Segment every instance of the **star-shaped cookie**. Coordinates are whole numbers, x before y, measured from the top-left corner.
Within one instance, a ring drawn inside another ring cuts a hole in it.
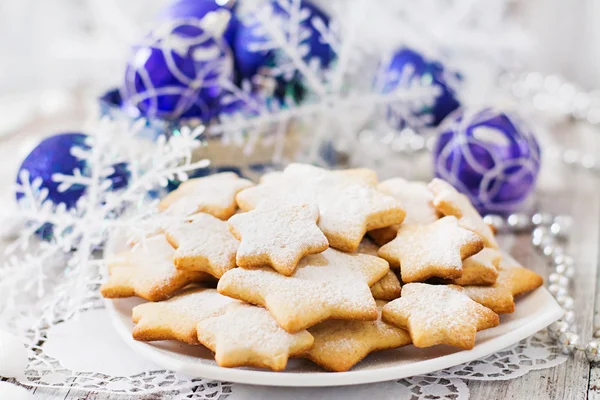
[[[501,253],[497,250],[490,248],[484,248],[484,249],[463,261],[463,272],[461,277],[448,281],[447,283],[463,286],[472,285],[491,285],[495,283],[498,276],[498,269],[501,258]]]
[[[236,262],[238,266],[245,268],[253,268],[269,266],[284,275],[289,276],[293,273],[298,263],[303,256],[322,252],[328,248],[328,241],[317,225],[319,217],[318,207],[314,205],[302,204],[303,205],[262,206],[246,213],[234,215],[229,220],[229,228],[234,237],[241,241],[237,254]]]
[[[532,271],[510,262],[504,261],[500,262],[499,273],[495,283],[490,286],[464,286],[465,293],[475,301],[489,308],[497,313],[512,313],[515,309],[514,297],[533,290],[539,287],[543,284],[543,280],[541,276]]]
[[[165,233],[168,241],[176,249],[173,259],[175,265],[178,270],[205,272],[219,279],[227,271],[236,267],[236,253],[238,249],[239,242],[229,231],[227,222],[205,213],[200,213],[191,216],[189,221],[184,221],[170,226]]]
[[[197,324],[198,339],[205,346],[215,352],[215,359],[218,365],[225,367],[254,366],[280,371],[286,368],[288,358],[302,353],[310,349],[313,344],[313,336],[305,330],[294,333],[289,333],[279,327],[268,311],[263,308],[241,303],[229,305],[225,312],[220,315],[202,320]]]
[[[436,177],[429,183],[428,188],[434,195],[433,205],[443,214],[454,216],[459,219],[459,223],[463,228],[468,229],[480,235],[483,240],[486,247],[490,247],[495,249],[499,248],[492,230],[483,220],[481,216],[473,206],[468,197],[458,191],[451,185],[447,182]]]
[[[192,179],[184,182],[174,191],[161,200],[159,204],[159,210],[174,214],[190,215],[200,212],[208,213],[222,220],[226,220],[234,214],[237,208],[235,200],[235,197],[238,192],[253,185],[251,181],[241,178],[236,174],[232,172],[224,172],[205,177]]]
[[[173,261],[174,249],[168,242],[165,236],[161,234],[150,238],[145,241],[136,245],[132,250],[118,255],[108,263],[109,278],[101,287],[101,294],[107,298],[114,298],[138,296],[149,301],[160,301],[168,299],[181,289],[191,283],[210,280],[211,276],[202,272],[182,271],[175,268]]]
[[[136,325],[133,330],[132,335],[135,340],[143,341],[176,340],[190,344],[199,344],[196,327],[201,320],[218,314],[224,311],[227,305],[237,301],[221,295],[214,289],[194,287],[186,289],[179,294],[166,301],[145,303],[134,307],[132,311],[132,320]]]
[[[320,213],[319,226],[327,238],[330,246],[345,251],[352,252],[356,250],[366,231],[401,223],[404,217],[404,212],[398,200],[377,190],[370,182],[373,179],[363,172],[355,172],[349,175],[335,171],[329,171],[305,164],[291,164],[277,177],[273,177],[254,187],[241,191],[236,197],[239,206],[244,210],[251,210],[262,204],[280,205],[301,204],[317,204]]]
[[[383,278],[374,284],[371,288],[371,292],[373,296],[376,300],[393,300],[401,296],[401,284],[397,276],[393,271],[389,271]]]
[[[376,301],[380,312],[378,319],[374,321],[355,321],[333,320],[326,321],[309,329],[314,338],[314,347],[306,353],[305,357],[326,369],[338,372],[347,371],[369,354],[375,351],[397,348],[412,343],[409,334],[404,330],[387,324],[381,320],[381,308],[387,303],[384,301]]]
[[[402,178],[393,178],[382,182],[378,186],[379,190],[392,196],[401,202],[406,214],[403,225],[422,224],[428,224],[434,222],[440,217],[438,212],[433,205],[433,195],[428,189],[426,183],[418,181],[408,181]],[[378,244],[382,246],[394,239],[399,229],[399,225],[394,225],[389,227],[375,230],[369,232],[369,236]]]
[[[254,304],[266,307],[281,327],[290,332],[296,332],[314,325],[329,318],[344,319],[375,320],[377,316],[377,308],[369,287],[386,275],[389,270],[387,262],[379,258],[362,254],[349,254],[329,249],[322,253],[307,256],[302,259],[293,275],[286,277],[269,268],[262,268],[250,270],[241,268],[232,269],[223,275],[218,284],[218,293]]]
[[[384,306],[382,313],[383,321],[409,331],[413,344],[417,347],[428,347],[440,344],[445,344],[459,347],[465,349],[473,349],[475,342],[476,332],[499,325],[499,318],[496,313],[472,300],[465,294],[460,286],[452,285],[432,285],[420,283],[410,283],[403,286],[402,297],[391,302]]]
[[[379,249],[378,255],[388,261],[392,267],[400,267],[402,282],[419,282],[434,277],[449,279],[455,279],[462,276],[462,261],[480,251],[483,247],[483,243],[477,234],[460,227],[455,217],[445,217],[427,225],[411,225],[401,226],[395,239]]]
[[[393,271],[389,271],[383,278],[371,286],[371,291],[375,300],[392,300],[398,298],[401,292],[401,284],[397,276]],[[365,237],[361,242],[357,251],[358,253],[376,256],[379,248],[379,246],[375,245],[372,241]]]

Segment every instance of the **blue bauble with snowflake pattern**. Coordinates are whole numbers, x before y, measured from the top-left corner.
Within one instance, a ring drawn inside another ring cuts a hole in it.
[[[452,114],[442,123],[434,150],[434,167],[436,176],[448,181],[458,190],[468,196],[479,211],[483,213],[509,213],[518,210],[534,189],[540,166],[540,147],[531,129],[516,114],[490,108],[475,110],[458,111]]]
[[[447,71],[440,62],[428,60],[414,50],[407,48],[403,48],[394,54],[389,63],[382,84],[383,93],[389,93],[397,89],[407,78],[420,81],[424,84],[436,85],[440,91],[432,106],[418,109],[414,111],[414,115],[427,126],[436,126],[448,115],[460,106],[452,85],[460,79],[457,74]],[[390,107],[388,115],[390,121],[395,128],[401,129],[407,126],[419,125],[411,121],[409,117],[394,112],[394,108]],[[409,75],[402,76],[403,72]]]
[[[145,117],[171,120],[186,119],[198,119],[206,122],[212,118],[213,109],[218,102],[222,91],[220,84],[221,79],[233,79],[233,62],[230,48],[222,38],[231,16],[230,12],[224,9],[208,12],[202,19],[194,17],[166,18],[146,37],[134,47],[126,69],[123,95],[126,106],[136,106]]]
[[[270,8],[272,17],[269,21],[274,22],[276,17],[284,25],[296,24],[299,28],[298,33],[301,47],[305,53],[302,58],[307,62],[312,59],[317,59],[321,66],[326,67],[331,63],[334,58],[335,54],[330,45],[322,41],[319,33],[315,27],[318,18],[326,27],[329,23],[329,18],[327,14],[313,3],[307,0],[293,1],[284,1],[271,0],[262,6],[253,14],[245,17],[240,21],[236,35],[233,49],[235,57],[236,67],[241,79],[250,79],[264,68],[276,67],[278,63],[278,50],[256,50],[270,40],[269,34],[257,16],[265,11],[264,7]],[[300,4],[300,12],[295,8],[296,4]]]
[[[48,190],[47,199],[56,205],[63,203],[68,209],[76,206],[77,202],[85,192],[86,187],[82,185],[75,185],[63,191],[59,189],[60,183],[55,180],[56,174],[72,175],[76,169],[84,176],[91,176],[90,167],[86,161],[75,156],[71,149],[77,147],[83,150],[90,150],[90,146],[87,142],[88,136],[82,133],[62,133],[44,139],[29,153],[20,166],[16,181],[19,186],[27,186],[37,180],[42,185],[33,185],[33,190]],[[107,177],[111,182],[110,190],[119,190],[128,184],[129,175],[127,166],[121,163],[113,166],[113,173]],[[26,200],[23,193],[17,192],[17,200]],[[26,178],[29,182],[22,182]]]

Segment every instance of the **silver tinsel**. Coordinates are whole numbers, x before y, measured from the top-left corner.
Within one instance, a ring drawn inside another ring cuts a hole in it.
[[[574,324],[576,319],[574,298],[569,295],[571,280],[575,275],[576,269],[575,260],[565,250],[562,244],[571,231],[573,222],[571,217],[562,215],[556,216],[546,213],[536,213],[530,216],[526,214],[512,214],[505,218],[497,215],[489,215],[484,218],[486,222],[494,227],[497,231],[512,232],[519,232],[530,228],[532,235],[532,243],[547,259],[549,264],[554,267],[554,271],[549,276],[548,280],[549,284],[548,289],[565,311],[562,317],[547,328],[549,336],[557,341],[562,351],[568,354],[578,351],[583,351],[590,362],[600,362],[600,342],[596,339],[600,337],[600,328],[597,321],[594,330],[594,338],[586,343],[582,343],[580,336],[575,331]]]

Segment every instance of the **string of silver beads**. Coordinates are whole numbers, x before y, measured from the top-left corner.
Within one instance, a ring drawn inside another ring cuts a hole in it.
[[[547,328],[549,336],[556,340],[561,350],[566,354],[571,354],[577,351],[583,351],[590,362],[600,362],[600,326],[594,326],[593,339],[585,343],[576,332],[575,322],[574,299],[569,295],[572,278],[575,274],[575,261],[565,250],[563,243],[568,238],[572,228],[572,217],[564,215],[554,215],[546,213],[536,213],[532,215],[524,214],[512,214],[505,217],[498,215],[488,215],[484,217],[485,222],[494,227],[499,232],[515,233],[530,231],[532,235],[532,243],[543,255],[555,270],[549,275],[548,284],[548,290],[565,311],[562,317]]]

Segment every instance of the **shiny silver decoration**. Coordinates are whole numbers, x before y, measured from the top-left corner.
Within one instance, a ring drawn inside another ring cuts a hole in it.
[[[564,287],[556,284],[550,284],[548,287],[549,292],[555,297],[562,296],[564,296],[568,294],[568,290]]]
[[[527,229],[531,229],[532,244],[546,257],[548,264],[554,267],[554,271],[549,276],[548,280],[549,284],[548,289],[565,311],[562,317],[557,321],[548,326],[547,330],[550,337],[556,340],[561,350],[566,354],[570,354],[576,351],[583,351],[590,362],[600,362],[600,341],[600,327],[597,321],[594,328],[593,339],[586,343],[582,342],[573,325],[575,324],[576,316],[574,309],[575,301],[569,294],[569,288],[576,271],[576,264],[574,258],[567,253],[563,245],[572,230],[573,221],[571,217],[566,215],[559,215],[555,216],[547,213],[538,212],[530,216],[526,214],[512,214],[505,218],[497,215],[487,215],[484,220],[498,231],[517,233]]]
[[[565,322],[560,320],[555,322],[548,326],[548,328],[547,328],[549,336],[555,339],[558,339],[561,334],[568,331],[569,330],[569,326],[570,325]]]
[[[567,295],[563,295],[561,296],[557,296],[556,298],[557,302],[561,305],[563,309],[568,310],[572,310],[574,306],[574,299],[571,297]]]
[[[564,255],[556,256],[554,258],[554,264],[557,265],[563,264],[569,266],[573,266],[574,264],[574,260],[571,256],[562,254]]]
[[[572,353],[578,348],[580,341],[579,335],[577,333],[570,331],[565,332],[561,333],[558,339],[558,343],[560,348],[563,353],[568,354]]]
[[[550,230],[553,235],[558,237],[565,238],[569,236],[570,234],[573,222],[572,218],[570,216],[560,215],[555,217],[553,222],[550,226]]]
[[[585,352],[587,359],[591,362],[600,362],[600,342],[597,340],[593,340],[589,342],[588,342],[586,346],[585,347]]]
[[[549,282],[557,285],[563,287],[568,287],[569,283],[569,279],[565,276],[561,275],[557,273],[551,273],[549,277]]]
[[[575,270],[573,266],[568,266],[565,264],[558,264],[555,269],[556,273],[564,276],[568,278],[573,278],[575,274]]]
[[[575,322],[575,316],[576,318],[574,311],[570,310],[568,311],[566,311],[562,317],[561,316],[560,321],[562,321],[566,323],[570,326]]]
[[[537,226],[542,225],[546,226],[551,224],[554,222],[554,218],[552,214],[544,213],[535,213],[532,217],[531,219],[533,224]]]

